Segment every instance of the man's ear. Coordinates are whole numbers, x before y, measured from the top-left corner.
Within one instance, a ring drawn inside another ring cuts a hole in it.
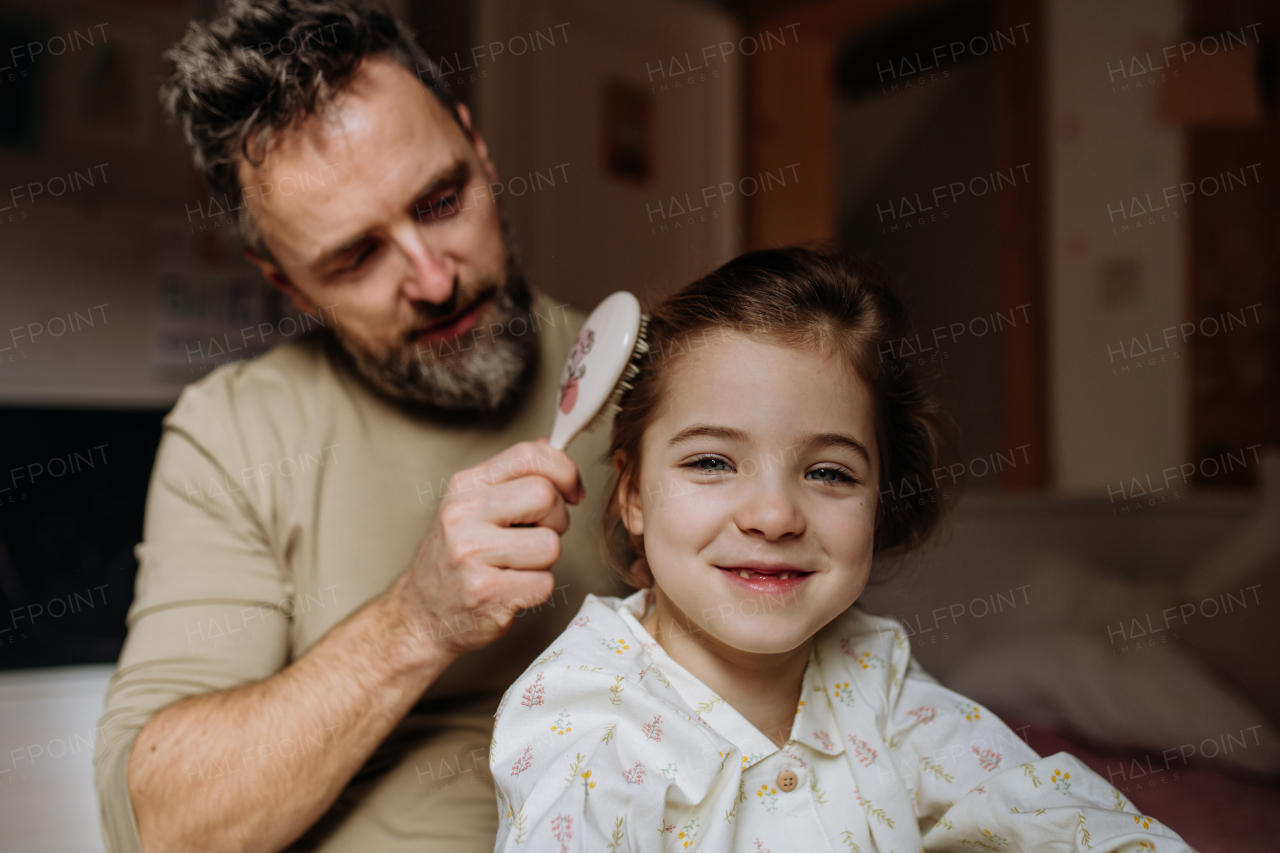
[[[320,309],[299,289],[289,280],[274,262],[263,257],[246,248],[244,252],[245,258],[256,266],[271,285],[287,295],[298,310],[305,314],[316,316],[320,314]]]
[[[487,145],[479,132],[474,127],[469,109],[465,104],[458,102],[456,106],[457,115],[468,134],[477,153],[479,159],[490,181],[495,183],[499,181],[498,173],[489,156]]]
[[[620,450],[613,455],[613,464],[619,476],[619,483],[617,493],[617,498],[620,518],[624,526],[632,536],[642,536],[644,532],[643,515],[640,503],[638,486],[624,472],[625,456]]]

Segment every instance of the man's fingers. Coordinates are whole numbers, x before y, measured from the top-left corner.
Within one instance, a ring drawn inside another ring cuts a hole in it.
[[[480,516],[480,520],[502,527],[510,525],[541,525],[563,535],[569,527],[570,519],[564,498],[546,478],[537,476],[526,476],[513,481],[498,484],[490,489],[485,507]]]
[[[548,569],[560,558],[561,546],[558,534],[546,527],[508,528],[497,531],[486,543],[486,548],[477,555],[485,564],[499,568],[520,569]]]
[[[547,601],[555,590],[555,579],[550,571],[508,572],[503,586],[508,595],[505,606],[509,612],[514,612],[527,608],[537,606]]]
[[[562,451],[539,442],[522,442],[510,447],[481,464],[456,473],[451,484],[453,492],[461,492],[487,485],[492,485],[536,474],[547,478],[569,503],[578,503],[584,495],[576,464]]]

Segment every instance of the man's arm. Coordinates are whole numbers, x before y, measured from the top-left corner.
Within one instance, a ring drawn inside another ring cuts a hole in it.
[[[424,692],[458,655],[488,644],[508,631],[516,610],[545,601],[555,583],[549,572],[519,570],[549,568],[559,556],[559,537],[569,526],[565,502],[580,502],[583,490],[571,459],[544,444],[523,443],[457,475],[410,569],[385,593],[348,618],[291,665],[261,682],[175,702],[148,721],[139,734],[128,759],[128,789],[144,849],[277,851],[298,837],[324,813],[355,773]],[[297,736],[298,731],[326,731],[326,748],[295,753],[291,760],[260,760],[260,750]],[[193,782],[189,768],[224,761],[230,756],[252,769],[230,784],[213,785],[200,774]],[[469,625],[469,630],[450,633],[447,644],[432,625]],[[512,469],[540,473],[514,476]]]
[[[404,612],[403,577],[394,588],[337,626],[303,656],[267,680],[224,692],[194,697],[169,706],[149,721],[138,735],[128,762],[128,785],[144,850],[279,850],[298,837],[330,807],[348,781],[455,656],[413,640],[414,629]],[[230,758],[247,772],[229,784],[191,776],[190,767],[215,767]],[[298,732],[318,733],[324,747],[306,750],[300,746],[288,760],[274,753],[280,743],[298,739]]]

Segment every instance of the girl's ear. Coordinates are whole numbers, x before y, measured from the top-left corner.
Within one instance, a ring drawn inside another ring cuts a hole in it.
[[[640,502],[638,486],[626,472],[626,458],[622,451],[616,451],[612,460],[619,477],[617,496],[619,516],[624,526],[633,537],[643,536],[643,514]]]

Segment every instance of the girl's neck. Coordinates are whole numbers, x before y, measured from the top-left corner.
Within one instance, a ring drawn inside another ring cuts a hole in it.
[[[690,619],[655,585],[652,590],[656,608],[643,625],[669,656],[716,693],[778,746],[782,746],[788,741],[801,691],[804,671],[812,643],[812,637],[794,650],[773,654],[761,654],[743,651],[723,643]]]

